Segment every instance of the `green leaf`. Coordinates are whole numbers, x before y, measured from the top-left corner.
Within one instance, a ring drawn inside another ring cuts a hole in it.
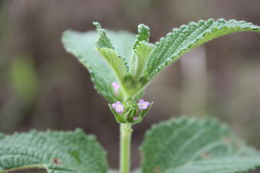
[[[141,41],[135,49],[134,51],[134,55],[132,59],[131,68],[131,72],[134,76],[138,78],[139,77],[143,76],[144,73],[146,69],[147,61],[152,50],[153,50],[154,46],[154,45],[145,41]]]
[[[138,32],[136,40],[133,48],[136,49],[136,47],[138,47],[140,43],[140,42],[144,41],[148,42],[149,41],[150,33],[150,28],[147,26],[143,24],[139,24],[138,27]]]
[[[121,60],[123,59],[119,56],[117,54],[113,49],[103,48],[98,48],[98,52],[105,58],[110,65],[117,77],[121,84],[123,80],[127,75],[128,73],[128,70],[124,61]]]
[[[42,132],[32,131],[29,133],[19,133],[9,136],[4,136],[0,135],[0,173],[7,173],[12,170],[26,170],[38,168],[46,169],[48,173],[84,173],[88,172],[95,173],[107,173],[107,168],[106,155],[101,146],[99,145],[94,136],[86,136],[83,131],[79,130],[71,132],[58,132],[52,131]]]
[[[129,97],[136,97],[136,95],[140,95],[150,80],[151,80],[170,64],[174,62],[182,55],[191,49],[217,37],[236,32],[249,31],[260,32],[260,27],[244,21],[240,21],[232,20],[226,21],[223,19],[215,20],[211,19],[206,21],[200,21],[197,23],[191,22],[190,24],[181,26],[180,28],[176,28],[154,45],[148,42],[150,34],[149,27],[142,24],[138,26],[138,33],[136,39],[134,35],[126,32],[113,32],[104,30],[99,23],[93,23],[96,25],[99,36],[96,32],[78,33],[70,31],[65,32],[62,39],[66,50],[76,56],[89,70],[96,89],[101,94],[110,102],[121,101],[125,100]],[[120,90],[121,94],[115,96],[111,85],[113,82],[117,82],[122,86]],[[99,55],[94,49],[95,46],[101,55]]]
[[[117,99],[113,92],[113,88],[111,87],[112,82],[118,82],[117,77],[113,70],[104,58],[95,50],[96,44],[99,38],[99,34],[97,32],[91,31],[85,33],[81,33],[72,31],[63,32],[62,41],[66,50],[73,55],[89,70],[92,80],[95,85],[95,89],[102,95],[110,102],[115,102]],[[132,48],[135,40],[135,36],[127,32],[120,31],[116,32],[109,31],[107,34],[111,39],[111,45],[115,45],[115,49],[117,50],[120,57],[127,57],[126,61],[130,63],[130,56],[132,52],[131,48]]]
[[[155,48],[151,54],[148,64],[146,78],[147,76],[148,81],[154,78],[158,73],[164,69],[170,64],[176,61],[179,57],[193,48],[213,39],[230,33],[246,31],[260,32],[260,27],[244,21],[240,21],[232,20],[226,21],[223,19],[214,20],[210,19],[206,21],[201,20],[197,23],[192,22],[187,25],[183,25],[179,28],[174,28],[171,32],[167,34],[165,38],[161,38],[156,44]]]
[[[122,87],[124,78],[128,75],[128,69],[129,69],[128,65],[126,61],[123,57],[118,56],[117,52],[115,51],[110,39],[108,37],[106,31],[102,28],[100,24],[96,22],[94,22],[95,27],[96,25],[97,30],[99,33],[100,34],[99,39],[96,44],[98,52],[105,58],[107,62],[110,66],[114,72],[117,78],[121,85]]]
[[[233,134],[227,126],[220,124],[217,120],[211,119],[197,120],[195,119],[181,118],[179,119],[161,123],[152,127],[146,134],[145,140],[141,148],[143,156],[142,169],[144,173],[208,173],[236,173],[250,170],[260,166],[260,153],[247,146]]]
[[[153,44],[149,43],[150,32],[150,28],[147,26],[143,24],[139,24],[138,27],[138,34],[137,34],[135,43],[133,47],[134,53],[131,60],[130,69],[131,74],[132,74],[136,81],[135,82],[137,83],[139,79],[140,76],[143,76],[143,72],[145,71],[145,67],[147,63],[148,58],[152,49],[153,49]]]
[[[96,28],[99,33],[99,38],[96,44],[97,46],[97,48],[109,48],[114,49],[113,45],[112,45],[111,41],[108,37],[106,32],[101,26],[98,22],[93,22],[93,23],[96,27]]]

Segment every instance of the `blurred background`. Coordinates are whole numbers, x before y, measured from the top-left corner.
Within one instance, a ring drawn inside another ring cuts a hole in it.
[[[29,0],[0,0],[0,132],[9,133],[34,129],[44,130],[48,129],[69,130],[82,127],[88,134],[95,134],[101,143],[107,151],[111,167],[116,168],[118,160],[118,126],[112,116],[104,99],[94,90],[87,71],[75,58],[65,52],[60,40],[62,32],[68,28],[80,31],[93,30],[92,21],[99,21],[106,28],[117,30],[128,30],[136,33],[136,24],[143,23],[151,27],[151,38],[154,42],[173,28],[199,19],[218,18],[245,20],[260,25],[260,0],[254,0],[149,0]],[[217,39],[195,49],[167,69],[148,88],[145,96],[147,100],[154,101],[154,106],[142,124],[134,126],[135,131],[133,139],[133,168],[139,167],[140,157],[138,147],[142,142],[145,130],[149,128],[153,123],[182,115],[195,116],[214,116],[230,124],[235,131],[250,144],[260,149],[260,35],[255,33],[237,33]]]

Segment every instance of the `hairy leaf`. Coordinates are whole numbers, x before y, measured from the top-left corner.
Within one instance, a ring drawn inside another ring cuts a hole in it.
[[[150,28],[147,26],[143,24],[139,24],[138,27],[138,32],[137,36],[136,41],[133,48],[136,49],[137,46],[139,46],[140,42],[144,41],[148,42],[149,41],[150,33]]]
[[[19,133],[9,136],[0,137],[0,173],[7,173],[12,170],[27,170],[35,168],[42,169],[46,169],[48,173],[84,173],[88,172],[97,173],[103,173],[107,172],[107,165],[105,153],[100,145],[99,145],[94,136],[86,136],[83,131],[79,130],[71,132],[58,132],[52,131],[42,132],[32,131],[29,133]]]
[[[179,28],[175,28],[172,32],[168,33],[165,38],[160,39],[155,45],[148,42],[150,34],[149,28],[141,23],[138,27],[138,33],[136,37],[132,34],[125,32],[106,32],[99,23],[93,23],[96,25],[99,35],[95,32],[79,33],[68,31],[64,33],[63,40],[66,50],[76,56],[89,70],[96,89],[101,94],[110,102],[114,102],[117,100],[123,101],[129,97],[136,97],[136,94],[142,93],[146,85],[157,75],[170,64],[174,62],[182,55],[191,49],[217,37],[236,32],[249,31],[260,32],[260,27],[244,21],[240,21],[232,20],[226,21],[223,19],[214,20],[210,19],[206,21],[192,22]],[[117,82],[122,86],[121,90],[124,95],[115,96],[111,85],[113,82]],[[97,54],[98,51],[101,55]]]
[[[217,121],[212,119],[201,120],[182,118],[177,120],[173,120],[156,125],[152,129],[147,132],[145,140],[142,147],[143,158],[142,167],[143,173],[207,173],[235,173],[250,170],[260,166],[260,154],[252,148],[248,147],[232,133],[230,129],[226,126],[221,124]]]
[[[98,52],[105,58],[110,65],[112,69],[116,75],[119,81],[123,81],[124,77],[127,76],[128,72],[126,65],[120,56],[119,57],[115,51],[115,50],[107,48],[98,48]]]
[[[72,31],[67,31],[63,33],[62,40],[66,50],[76,56],[79,61],[90,71],[91,78],[95,85],[96,90],[102,95],[110,102],[116,101],[116,98],[113,92],[112,83],[118,81],[117,77],[113,70],[104,58],[100,55],[98,53],[95,49],[95,45],[99,38],[99,34],[97,32],[91,31],[85,33],[81,33]],[[129,58],[125,60],[130,63],[130,57],[133,45],[135,40],[135,36],[127,32],[120,31],[116,32],[109,31],[107,35],[111,38],[111,45],[115,45],[115,48],[120,56]]]
[[[127,76],[128,71],[128,67],[127,63],[125,59],[117,55],[117,52],[115,51],[110,39],[108,37],[106,32],[103,28],[102,29],[100,24],[96,22],[93,23],[95,24],[100,36],[96,44],[98,52],[105,58],[107,62],[110,66],[114,72],[118,80],[119,80],[121,84],[125,76]]]
[[[96,27],[96,28],[99,33],[99,38],[96,44],[97,46],[97,48],[109,48],[114,49],[113,45],[112,45],[111,41],[108,37],[106,32],[101,26],[98,22],[93,22],[93,23]]]
[[[145,41],[141,41],[138,46],[135,48],[134,55],[132,59],[131,68],[131,73],[135,76],[137,77],[142,76],[146,69],[147,60],[148,60],[150,54],[153,49],[154,45]]]
[[[249,31],[260,32],[260,27],[244,21],[240,21],[232,20],[226,21],[223,19],[214,20],[210,19],[206,21],[201,20],[197,23],[192,22],[187,25],[183,25],[179,28],[174,28],[171,32],[167,34],[165,38],[161,38],[156,44],[156,46],[150,56],[147,68],[147,74],[148,81],[155,77],[156,75],[170,64],[176,61],[180,56],[189,51],[189,50],[215,38],[228,34],[236,32]]]

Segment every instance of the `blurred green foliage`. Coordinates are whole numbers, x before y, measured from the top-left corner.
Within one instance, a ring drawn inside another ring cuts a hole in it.
[[[13,88],[15,94],[19,100],[21,100],[26,103],[27,102],[35,102],[36,96],[37,98],[39,88],[38,77],[37,72],[34,66],[32,59],[28,58],[30,57],[25,55],[24,56],[18,57],[12,60],[12,61],[9,68],[10,72],[10,84]]]

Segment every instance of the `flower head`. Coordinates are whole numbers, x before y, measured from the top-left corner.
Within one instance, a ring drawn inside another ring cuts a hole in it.
[[[117,102],[112,104],[112,108],[118,113],[120,114],[123,113],[124,109],[124,105],[119,101],[117,101]]]
[[[148,108],[150,104],[151,103],[142,99],[138,101],[138,104],[137,104],[140,110],[144,110]]]
[[[118,95],[120,86],[119,83],[115,82],[112,82],[112,86],[115,94]]]

